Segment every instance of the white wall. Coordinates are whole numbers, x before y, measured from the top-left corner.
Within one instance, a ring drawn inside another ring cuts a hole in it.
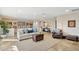
[[[75,13],[69,14],[67,14],[60,16],[57,17],[57,28],[61,29],[65,32],[69,34],[76,35],[78,35],[79,37],[79,12]],[[76,20],[76,26],[77,27],[73,28],[68,27],[68,20]]]

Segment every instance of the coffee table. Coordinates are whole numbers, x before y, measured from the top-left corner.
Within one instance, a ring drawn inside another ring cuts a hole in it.
[[[36,34],[32,36],[33,41],[38,42],[36,41],[40,41],[44,39],[44,34]]]

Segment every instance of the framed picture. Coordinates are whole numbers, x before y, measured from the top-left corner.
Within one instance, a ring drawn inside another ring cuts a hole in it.
[[[76,27],[76,21],[74,20],[69,20],[68,23],[68,27]]]

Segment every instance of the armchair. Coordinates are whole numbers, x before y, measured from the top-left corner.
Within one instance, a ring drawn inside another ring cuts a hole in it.
[[[56,31],[52,32],[52,37],[55,38],[62,38],[63,37],[63,33],[62,30],[58,30],[60,31]]]

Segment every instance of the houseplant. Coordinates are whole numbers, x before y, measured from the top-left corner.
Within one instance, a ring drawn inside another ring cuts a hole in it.
[[[0,25],[3,30],[3,35],[5,35],[9,32],[8,28],[8,24],[4,21],[0,20]]]

